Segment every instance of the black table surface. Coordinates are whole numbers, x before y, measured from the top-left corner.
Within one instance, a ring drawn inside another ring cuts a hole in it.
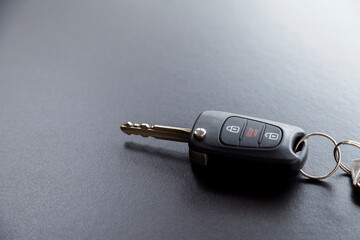
[[[118,129],[124,121],[190,127],[199,113],[205,110],[220,110],[258,117],[300,126],[308,133],[316,131],[328,133],[338,141],[349,139],[360,140],[360,3],[354,0],[334,1],[325,0],[315,1],[256,1],[252,0],[210,1],[187,0],[183,1],[150,0],[146,1],[91,1],[79,0],[57,1],[12,1],[2,0],[0,7],[0,239],[291,239],[359,239],[360,195],[351,185],[351,179],[339,169],[332,177],[319,182],[306,180],[301,174],[288,182],[280,190],[263,178],[263,186],[255,185],[250,181],[233,182],[231,186],[217,185],[200,179],[193,172],[189,161],[187,144],[125,135]],[[316,136],[308,140],[310,153],[305,169],[312,174],[322,174],[333,168],[332,142]],[[348,166],[358,152],[355,148],[343,146],[343,162]],[[259,179],[256,169],[248,169]]]

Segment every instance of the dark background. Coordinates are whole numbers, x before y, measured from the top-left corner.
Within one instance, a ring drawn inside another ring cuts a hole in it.
[[[125,135],[118,130],[121,123],[127,121],[190,127],[200,112],[207,110],[221,110],[278,121],[302,127],[307,132],[324,131],[339,141],[347,139],[360,140],[360,2],[353,0],[234,1],[162,0],[140,1],[90,1],[2,0],[0,4],[0,239],[291,239],[359,239],[360,193],[353,189],[349,178],[340,170],[332,177],[319,183],[305,180],[301,175],[278,189],[264,179],[264,186],[252,185],[252,181],[242,181],[229,186],[214,186],[193,174],[189,161],[186,144]],[[324,173],[334,165],[331,143],[324,138],[309,139],[310,155],[305,169],[311,173]],[[353,148],[343,147],[344,161],[349,166]],[[248,169],[256,175],[257,169]]]

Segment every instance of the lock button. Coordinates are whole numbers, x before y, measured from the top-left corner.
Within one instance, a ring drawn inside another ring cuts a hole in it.
[[[220,136],[220,140],[223,144],[233,146],[239,146],[239,143],[240,135],[246,122],[246,120],[242,118],[236,117],[230,117],[223,124]]]
[[[276,147],[281,141],[282,137],[282,133],[281,129],[275,126],[266,124],[265,129],[263,133],[262,140],[261,138],[260,148],[267,148]]]

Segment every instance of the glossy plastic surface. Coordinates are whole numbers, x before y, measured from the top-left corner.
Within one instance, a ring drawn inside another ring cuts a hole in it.
[[[296,141],[300,138],[305,135],[304,131],[298,127],[290,125],[267,120],[244,116],[232,113],[217,111],[206,111],[201,113],[194,124],[193,129],[200,128],[205,128],[207,133],[204,139],[195,139],[192,133],[189,143],[189,148],[194,152],[205,154],[207,159],[207,165],[226,166],[230,168],[250,168],[256,171],[271,171],[277,174],[288,176],[292,176],[297,175],[298,171],[304,164],[307,157],[308,149],[306,143],[302,146],[301,150],[297,154],[293,151]],[[280,143],[276,146],[271,148],[253,147],[242,147],[240,141],[240,146],[231,146],[223,144],[220,140],[220,133],[224,122],[231,117],[238,117],[250,120],[249,122],[255,121],[259,123],[263,123],[267,126],[275,126],[281,129],[282,133],[282,138]]]

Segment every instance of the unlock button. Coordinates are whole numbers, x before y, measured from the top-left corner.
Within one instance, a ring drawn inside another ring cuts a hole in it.
[[[261,148],[269,148],[277,146],[280,142],[282,138],[282,131],[278,127],[270,125],[266,125],[260,145]]]

